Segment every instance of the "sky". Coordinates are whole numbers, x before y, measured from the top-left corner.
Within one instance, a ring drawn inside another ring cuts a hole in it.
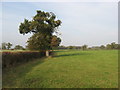
[[[19,32],[19,26],[20,24],[25,18],[31,20],[34,15],[36,14],[36,10],[40,10],[48,12],[53,12],[57,17],[59,19],[62,21],[62,25],[59,28],[59,32],[62,34],[58,36],[62,39],[61,45],[70,46],[68,45],[80,46],[86,44],[89,46],[92,46],[105,45],[109,43],[116,42],[117,44],[118,40],[118,3],[116,2],[3,2],[2,5],[2,12],[0,9],[0,13],[2,13],[2,16],[0,16],[0,21],[2,20],[1,24],[2,22],[2,42],[10,42],[14,45],[20,45],[25,46],[28,39],[32,34],[21,35]]]
[[[3,2],[119,2],[119,0],[0,0]]]

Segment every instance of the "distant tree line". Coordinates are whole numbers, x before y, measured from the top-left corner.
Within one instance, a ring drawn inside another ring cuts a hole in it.
[[[8,43],[4,42],[3,42],[0,48],[0,49],[5,50],[25,50],[25,48],[24,47],[20,45],[16,45],[16,46],[12,48],[13,44],[9,42]]]
[[[51,43],[52,48],[50,48],[54,50],[59,49],[69,49],[84,50],[97,50],[104,49],[108,50],[115,49],[120,49],[120,44],[117,44],[114,42],[110,44],[105,45],[97,46],[88,47],[88,45],[76,46],[62,46],[64,45],[59,46],[59,45],[61,41],[61,39],[56,36],[53,36]],[[13,44],[9,42],[7,43],[3,42],[5,43],[2,43],[2,47],[1,45],[0,49],[7,50],[24,50],[28,49],[29,51],[30,46],[31,46],[32,49],[32,45],[31,45],[27,45],[25,49],[24,47],[20,45],[16,45],[16,46],[12,48]]]
[[[105,49],[109,50],[110,49],[120,49],[120,44],[116,44],[114,41],[113,43],[105,45],[97,46],[88,47],[88,45],[76,46],[63,46],[63,45],[58,47],[58,49],[71,49],[84,50],[96,50]]]

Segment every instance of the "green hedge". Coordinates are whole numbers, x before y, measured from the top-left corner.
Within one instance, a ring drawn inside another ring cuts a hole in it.
[[[31,52],[2,52],[2,67],[3,69],[6,68],[17,65],[18,64],[24,63],[36,58],[40,58],[44,56],[45,56],[45,52],[35,52],[29,51]]]

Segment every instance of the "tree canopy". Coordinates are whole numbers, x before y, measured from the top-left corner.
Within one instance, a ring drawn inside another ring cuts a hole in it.
[[[51,41],[51,47],[54,48],[58,47],[61,42],[61,39],[55,35],[53,35]]]
[[[86,50],[88,46],[87,45],[83,45],[82,48],[84,50]]]
[[[33,36],[28,39],[27,43],[28,43],[27,47],[32,50],[47,50],[52,49],[53,46],[58,46],[60,44],[61,40],[59,37],[58,39],[56,35],[55,37],[53,34],[55,32],[57,33],[58,28],[61,24],[61,21],[56,19],[56,15],[54,13],[50,12],[46,12],[38,10],[36,15],[33,17],[31,21],[27,20],[26,18],[23,23],[20,24],[19,29],[20,34],[24,34],[22,35],[29,33],[33,33]]]
[[[2,45],[2,49],[10,49],[12,46],[12,44],[8,42],[8,43],[3,42]]]
[[[40,33],[37,33],[35,34],[31,37],[28,39],[27,44],[28,42],[27,48],[31,50],[46,50],[51,49],[50,44],[51,41],[50,40],[51,37],[49,36],[50,35],[46,36]]]
[[[16,45],[14,48],[14,49],[19,50],[25,50],[23,49],[25,48],[20,45]]]
[[[25,34],[33,32],[34,33],[39,33],[37,32],[48,35],[52,35],[52,33],[57,32],[57,28],[61,25],[61,21],[60,20],[56,20],[56,15],[54,13],[50,12],[46,12],[38,10],[36,15],[35,15],[31,21],[30,21],[26,19],[25,19],[23,23],[21,23],[19,27],[19,31],[21,34]]]

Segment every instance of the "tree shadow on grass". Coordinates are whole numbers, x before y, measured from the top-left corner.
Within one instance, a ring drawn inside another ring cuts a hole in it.
[[[29,72],[36,66],[45,62],[44,58],[45,60],[45,57],[42,58],[34,59],[26,63],[20,64],[20,65],[5,69],[3,71],[2,76],[3,74],[2,81],[2,87],[4,88],[9,87],[14,88],[15,87],[19,87],[18,84],[15,83],[19,82],[17,81],[23,77]]]
[[[55,50],[57,51],[52,51],[56,53],[57,52],[65,52],[69,50]]]
[[[64,54],[54,56],[56,57],[63,57],[70,56],[74,56],[85,55],[89,55],[89,53],[73,53],[69,54]]]

